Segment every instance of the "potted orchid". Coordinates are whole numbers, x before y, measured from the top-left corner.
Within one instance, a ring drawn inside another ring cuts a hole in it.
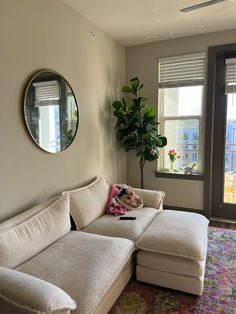
[[[168,155],[169,155],[169,159],[171,164],[169,172],[174,173],[174,161],[179,158],[181,158],[181,155],[178,155],[176,151],[174,150],[176,149],[171,149],[173,150],[169,150]]]

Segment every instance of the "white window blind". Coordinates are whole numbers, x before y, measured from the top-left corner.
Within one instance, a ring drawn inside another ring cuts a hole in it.
[[[59,85],[57,81],[55,80],[53,81],[39,82],[33,83],[33,85],[35,88],[35,106],[41,106],[58,105],[59,95]]]
[[[205,69],[205,53],[197,53],[193,54],[179,56],[166,58],[159,58],[159,75],[158,80],[159,84],[159,88],[169,88],[185,86],[189,86],[204,85]]]
[[[232,58],[230,59],[226,59],[226,80],[225,93],[227,94],[236,93],[236,58]]]

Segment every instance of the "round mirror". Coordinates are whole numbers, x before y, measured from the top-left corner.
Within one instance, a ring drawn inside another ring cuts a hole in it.
[[[24,97],[24,116],[28,130],[35,143],[42,149],[51,153],[56,153],[65,150],[73,141],[77,131],[79,118],[78,107],[75,96],[69,84],[62,76],[55,72],[50,70],[43,70],[38,72],[32,77],[27,85]]]

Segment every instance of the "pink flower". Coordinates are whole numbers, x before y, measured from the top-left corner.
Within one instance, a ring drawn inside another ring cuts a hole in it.
[[[176,151],[174,150],[176,149],[171,149],[173,150],[169,150],[168,155],[169,155],[169,159],[171,162],[172,163],[178,159],[176,158],[181,158],[182,155],[178,155]]]

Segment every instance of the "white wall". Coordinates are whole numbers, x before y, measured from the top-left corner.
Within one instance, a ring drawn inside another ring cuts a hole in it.
[[[150,104],[157,106],[157,63],[158,58],[198,52],[207,52],[209,46],[222,45],[236,42],[236,30],[228,31],[176,39],[159,42],[127,48],[127,81],[137,75],[144,84],[142,92],[143,96],[148,97]],[[166,192],[165,204],[171,206],[177,206],[196,209],[203,209],[204,189],[204,181],[198,181],[163,178],[158,178],[154,176],[154,170],[156,170],[156,162],[151,163],[147,162],[145,169],[144,180],[145,188],[159,189]],[[139,176],[138,164],[135,156],[132,152],[127,155],[127,176],[128,184],[135,186],[139,186],[140,181]]]
[[[111,118],[111,102],[120,97],[120,90],[125,81],[125,49],[99,29],[76,12],[72,8],[57,0],[0,0],[0,96],[0,141],[1,145],[0,164],[0,191],[1,195],[0,220],[3,220],[65,189],[76,187],[88,183],[97,175],[101,175],[110,181],[121,182],[126,180],[126,155],[116,142],[113,127],[114,122]],[[49,154],[39,149],[28,135],[22,119],[22,96],[24,87],[31,74],[42,68],[47,68],[57,71],[66,78],[74,90],[79,106],[80,122],[78,132],[74,142],[66,151],[56,154]],[[96,32],[96,40],[91,39],[91,31]]]

